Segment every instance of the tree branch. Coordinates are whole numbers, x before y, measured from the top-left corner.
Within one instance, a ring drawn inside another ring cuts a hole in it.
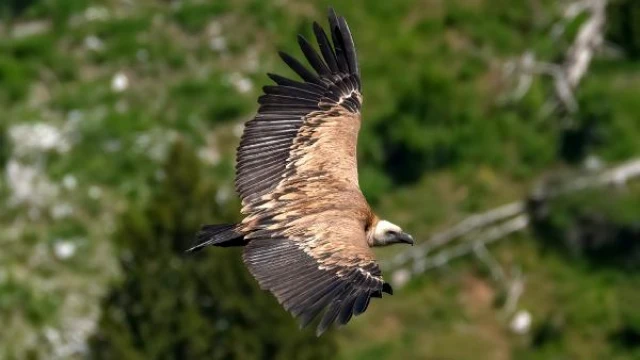
[[[564,62],[558,64],[536,61],[534,52],[529,50],[524,53],[516,64],[507,64],[507,75],[511,75],[515,71],[519,72],[518,82],[509,99],[517,101],[524,97],[532,85],[534,74],[542,74],[551,76],[554,81],[555,97],[567,112],[574,113],[579,109],[573,93],[587,72],[595,54],[606,47],[604,40],[604,31],[606,23],[606,8],[609,0],[579,0],[568,5],[564,12],[562,20],[552,27],[551,34],[552,38],[558,38],[564,33],[567,25],[582,13],[588,12],[589,16],[579,29],[574,41],[567,51]]]
[[[526,211],[527,200],[521,200],[504,205],[479,214],[471,215],[450,228],[435,234],[423,244],[416,246],[398,254],[388,261],[381,261],[381,268],[393,271],[406,267],[413,260],[412,273],[420,273],[446,264],[452,260],[474,252],[479,248],[496,242],[515,232],[524,230],[529,225],[529,216]],[[546,201],[561,195],[593,188],[611,186],[623,186],[629,181],[636,178],[640,178],[640,157],[596,174],[578,176],[560,183],[552,184],[545,184],[536,188],[528,198],[532,198],[538,201]],[[471,239],[455,245],[450,244],[456,240],[469,238]],[[435,254],[429,253],[435,250]]]

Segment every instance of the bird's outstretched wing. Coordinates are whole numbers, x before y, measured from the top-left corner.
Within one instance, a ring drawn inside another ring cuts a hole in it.
[[[296,171],[295,155],[306,155],[318,158],[326,153],[314,153],[315,149],[311,148],[319,137],[324,136],[322,126],[329,131],[329,125],[334,126],[333,130],[342,132],[345,141],[357,135],[360,124],[360,114],[361,98],[359,73],[353,41],[349,30],[344,18],[336,16],[334,12],[330,11],[331,36],[333,40],[333,46],[325,33],[318,24],[314,22],[314,31],[323,57],[315,51],[310,43],[299,35],[298,40],[303,53],[315,71],[311,72],[295,59],[286,53],[280,52],[282,59],[302,78],[303,82],[296,81],[274,74],[268,74],[278,85],[264,86],[264,94],[259,99],[260,106],[256,117],[246,123],[237,154],[236,179],[236,188],[245,206],[272,190],[288,176]],[[356,171],[355,164],[348,164]]]
[[[343,201],[344,192],[318,192],[310,187],[301,186],[294,190],[296,196],[288,201],[273,200],[263,203],[264,211],[258,215],[260,229],[248,235],[249,241],[244,249],[243,260],[262,288],[273,293],[283,307],[299,320],[301,327],[306,326],[325,309],[316,331],[319,336],[334,322],[344,325],[355,315],[359,315],[366,310],[371,297],[381,297],[383,292],[391,293],[391,287],[383,281],[380,270],[371,251],[366,245],[363,218],[355,213],[355,206],[334,206],[335,203]],[[277,193],[281,197],[288,194]],[[315,202],[309,206],[308,200]]]
[[[318,328],[319,334],[336,321],[341,324],[365,310],[372,296],[381,296],[383,291],[391,293],[391,287],[382,280],[381,273],[366,240],[365,231],[373,215],[358,186],[356,147],[360,122],[361,92],[359,71],[354,44],[346,21],[330,9],[329,18],[331,40],[318,24],[314,22],[314,31],[320,51],[319,55],[301,35],[298,40],[303,53],[313,70],[309,70],[291,56],[280,52],[281,57],[303,80],[296,81],[276,75],[270,75],[277,85],[265,87],[257,116],[246,124],[237,155],[236,188],[241,197],[245,219],[242,224],[248,243],[242,255],[246,264],[263,289],[271,291],[283,306],[305,325],[326,309]]]

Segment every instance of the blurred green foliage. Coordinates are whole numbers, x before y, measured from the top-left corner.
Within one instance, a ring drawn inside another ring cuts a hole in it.
[[[36,222],[25,205],[0,207],[0,264],[0,322],[12,325],[0,330],[0,358],[49,358],[55,338],[46,334],[69,326],[70,320],[99,317],[98,327],[91,339],[91,356],[98,358],[335,358],[351,359],[440,358],[463,359],[636,359],[640,348],[637,263],[631,249],[637,249],[638,188],[616,193],[579,193],[552,203],[548,217],[531,233],[516,236],[490,249],[505,267],[519,266],[527,277],[520,307],[533,315],[532,333],[514,336],[497,307],[502,296],[485,269],[468,259],[415,279],[393,296],[373,303],[366,314],[353,320],[347,328],[315,338],[308,331],[298,332],[292,319],[246,274],[236,249],[213,249],[191,256],[182,255],[200,224],[239,220],[239,201],[233,196],[234,150],[238,143],[238,124],[253,116],[260,87],[268,82],[265,72],[292,75],[277,57],[278,48],[300,56],[294,36],[299,32],[310,38],[312,21],[323,23],[329,1],[199,1],[41,0],[1,3],[0,40],[0,166],[14,156],[8,134],[13,125],[42,122],[72,131],[70,152],[44,151],[33,157],[46,178],[60,187],[58,202],[70,202],[75,212],[68,218],[54,219],[45,208]],[[640,67],[638,59],[638,6],[635,0],[615,0],[610,7],[607,39],[622,50],[624,57],[597,57],[575,95],[580,108],[570,127],[543,111],[554,85],[548,78],[537,77],[520,101],[508,100],[515,84],[504,72],[504,63],[532,50],[540,60],[559,62],[585,18],[578,16],[558,39],[549,35],[563,8],[556,0],[471,0],[374,2],[357,0],[334,5],[348,20],[357,45],[363,77],[364,107],[359,146],[361,188],[378,213],[410,230],[420,240],[467,215],[523,197],[540,174],[581,165],[590,155],[610,164],[640,155]],[[79,236],[77,254],[65,261],[50,254],[57,241]],[[125,75],[129,84],[123,91],[111,88],[116,75]],[[91,312],[76,311],[67,304],[80,297]],[[0,200],[7,205],[12,191],[0,181]],[[594,246],[581,241],[594,236],[602,240]],[[394,248],[377,252],[382,258],[394,255]],[[70,175],[78,184],[66,190]]]
[[[610,19],[609,32],[609,36],[620,48],[624,50],[627,55],[635,59],[640,58],[640,4],[636,1],[629,1],[613,0],[608,12]]]
[[[622,270],[636,270],[640,265],[640,220],[637,215],[637,208],[640,203],[640,192],[637,187],[632,191],[618,191],[609,189],[588,191],[586,193],[565,195],[557,199],[552,200],[550,204],[545,204],[547,214],[537,221],[535,227],[546,244],[564,249],[573,256],[590,260],[599,265],[607,265]]]

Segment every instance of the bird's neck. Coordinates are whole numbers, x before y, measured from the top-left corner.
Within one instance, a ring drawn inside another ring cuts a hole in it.
[[[367,222],[365,226],[366,232],[366,237],[367,243],[369,247],[373,247],[374,245],[374,234],[376,226],[380,219],[373,211],[370,211],[370,214],[367,220]]]

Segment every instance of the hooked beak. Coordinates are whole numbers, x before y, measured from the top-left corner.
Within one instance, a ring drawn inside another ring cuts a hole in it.
[[[409,244],[413,246],[414,245],[414,241],[413,237],[410,234],[402,232],[400,233],[399,233],[397,237],[397,241],[400,243],[405,243]]]

